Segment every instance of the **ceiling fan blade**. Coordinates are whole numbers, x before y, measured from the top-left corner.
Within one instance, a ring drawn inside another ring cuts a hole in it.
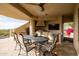
[[[44,11],[44,7],[45,3],[28,3],[28,4],[40,6],[42,8],[41,11]]]
[[[40,3],[39,6],[43,9],[40,11],[44,11],[45,10],[44,7],[45,3]]]
[[[44,6],[45,3],[40,3],[39,6]]]

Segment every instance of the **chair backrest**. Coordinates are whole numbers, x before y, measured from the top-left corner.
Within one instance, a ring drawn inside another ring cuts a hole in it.
[[[24,38],[22,34],[18,34],[18,38],[19,42],[22,47],[25,46],[24,42]]]
[[[52,45],[50,47],[52,50],[55,46],[56,42],[59,35],[60,34],[58,34],[54,36],[54,40],[52,41]]]
[[[26,47],[26,44],[29,44],[29,40],[24,40],[24,38],[23,34],[19,34],[18,37],[18,39],[22,47]]]
[[[50,52],[54,49],[57,39],[59,35],[58,33],[56,36],[55,34],[53,41],[51,43],[47,43],[44,45],[43,45],[41,49],[43,50],[41,51],[46,51]]]
[[[42,30],[37,30],[36,32],[37,36],[41,36],[43,32]]]
[[[17,43],[19,43],[18,37],[17,33],[13,33],[14,39],[16,42]]]
[[[48,37],[48,32],[44,32],[43,31],[42,36],[47,37]]]

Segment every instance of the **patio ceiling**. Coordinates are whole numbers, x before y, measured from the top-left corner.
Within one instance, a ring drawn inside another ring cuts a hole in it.
[[[57,3],[51,3],[49,4],[47,3],[43,5],[44,9],[44,11],[41,11],[42,8],[37,4],[32,4],[34,3],[30,4],[32,3],[25,3],[15,4],[17,3],[13,4],[12,3],[10,4],[6,4],[8,3],[4,4],[0,4],[0,15],[3,15],[15,18],[20,19],[30,20],[32,17],[40,17],[38,18],[42,17],[46,18],[44,17],[52,17],[56,16],[69,14],[73,14],[74,9],[75,5],[74,3],[68,3],[64,4],[63,2],[63,4],[59,3],[61,4]]]
[[[30,17],[19,10],[11,5],[7,3],[0,3],[0,15],[2,15],[14,18],[16,19],[27,20],[32,19]]]
[[[32,4],[34,3],[30,4],[32,3],[27,4],[24,3],[19,5],[23,5],[21,6],[23,7],[33,15],[37,17],[49,17],[56,16],[69,14],[73,14],[74,9],[75,5],[76,4],[70,3],[47,3],[40,7],[40,5],[38,4]],[[44,11],[40,11],[43,9],[44,7]]]

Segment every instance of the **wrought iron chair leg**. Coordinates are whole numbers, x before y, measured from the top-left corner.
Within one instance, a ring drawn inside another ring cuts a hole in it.
[[[28,56],[27,46],[26,49],[26,56]]]
[[[35,48],[35,54],[37,57],[37,48]]]
[[[40,44],[38,48],[39,52],[39,56],[41,56],[41,46]]]
[[[18,55],[19,57],[21,50],[21,45],[19,51]]]
[[[16,51],[17,45],[17,43],[16,43],[14,51],[15,49]]]
[[[38,56],[39,54],[38,55],[39,51],[39,46],[37,44],[35,50],[35,55]]]
[[[26,56],[28,56],[28,52],[26,52]]]

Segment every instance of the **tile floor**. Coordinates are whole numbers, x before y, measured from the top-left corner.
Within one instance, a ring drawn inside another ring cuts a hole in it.
[[[16,50],[14,50],[15,46],[15,40],[14,42],[13,37],[9,38],[3,39],[0,39],[0,56],[18,56],[18,51],[19,47],[18,46]],[[55,49],[53,51],[57,53],[58,56],[76,56],[77,55],[74,48],[72,43],[67,42],[63,42],[65,43],[62,43],[62,45],[56,45]],[[29,51],[29,56],[35,56],[35,53],[33,49],[30,53]],[[22,51],[20,56],[25,56],[25,53]]]

